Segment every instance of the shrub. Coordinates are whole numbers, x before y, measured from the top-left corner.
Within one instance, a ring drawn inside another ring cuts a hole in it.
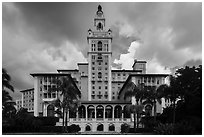
[[[79,132],[81,129],[79,125],[72,124],[72,125],[68,127],[68,132],[73,133]]]
[[[130,128],[131,127],[127,124],[125,123],[121,125],[121,133],[128,133]]]

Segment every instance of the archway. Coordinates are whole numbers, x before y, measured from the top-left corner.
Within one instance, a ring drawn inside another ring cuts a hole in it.
[[[114,114],[114,118],[122,118],[122,107],[118,105],[116,107],[115,105]]]
[[[103,115],[104,111],[104,107],[102,105],[98,105],[96,108],[96,118],[103,118],[103,117],[104,113]]]
[[[97,127],[97,131],[103,131],[104,127],[103,124],[99,124]]]
[[[109,127],[109,131],[115,131],[115,125],[114,124],[110,124]]]
[[[95,109],[93,105],[89,105],[87,108],[88,112],[88,118],[95,118]]]
[[[105,118],[112,118],[113,109],[112,106],[109,105],[105,107]]]
[[[85,105],[84,107],[83,105],[79,107],[78,110],[78,114],[79,118],[85,118],[86,116],[86,110]]]
[[[123,112],[124,114],[124,118],[130,118],[131,115],[129,106],[127,105],[125,106],[124,107]]]
[[[90,125],[86,125],[85,130],[86,131],[91,131],[91,126]]]
[[[145,110],[146,116],[151,116],[152,112],[152,106],[148,104],[148,105],[145,106]]]
[[[49,106],[48,104],[47,111],[47,117],[54,117],[54,106],[50,104]]]

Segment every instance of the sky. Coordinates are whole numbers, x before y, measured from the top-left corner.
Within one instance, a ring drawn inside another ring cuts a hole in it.
[[[29,73],[40,72],[56,72],[57,69],[77,69],[77,62],[87,62],[87,54],[88,48],[87,39],[87,32],[89,28],[93,29],[93,19],[96,13],[98,5],[101,4],[106,20],[106,29],[111,29],[113,34],[112,49],[112,69],[132,69],[134,59],[147,61],[147,73],[171,73],[172,68],[177,68],[187,66],[196,66],[202,64],[202,3],[181,3],[171,3],[167,2],[163,3],[150,2],[130,3],[121,2],[113,3],[96,3],[92,2],[82,3],[78,2],[74,3],[69,2],[65,3],[11,3],[3,2],[2,7],[2,67],[6,69],[12,80],[11,83],[15,89],[15,93],[11,95],[16,99],[20,97],[20,90],[33,87],[33,78]]]

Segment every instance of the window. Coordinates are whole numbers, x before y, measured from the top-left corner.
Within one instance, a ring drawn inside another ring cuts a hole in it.
[[[105,62],[105,66],[106,65],[109,63]]]
[[[94,66],[93,68],[92,66],[92,70],[95,70]]]
[[[138,84],[140,84],[140,80],[138,80]]]
[[[115,99],[114,95],[113,97],[112,95],[112,99]]]
[[[101,86],[97,87],[100,89],[101,89]]]
[[[95,89],[94,85],[93,87],[92,85],[92,89]]]
[[[95,99],[95,95],[92,95],[92,99]]]
[[[92,91],[92,94],[95,94],[95,91]]]
[[[47,98],[47,93],[44,93],[44,98]]]
[[[95,75],[95,73],[92,73],[92,75]]]
[[[98,43],[98,51],[102,51],[102,42],[100,40]]]
[[[98,72],[98,78],[102,78],[102,73],[100,72]]]
[[[98,67],[98,70],[102,70],[102,68],[100,67]]]
[[[92,55],[92,59],[94,60],[95,59],[95,55]]]
[[[101,62],[99,62],[98,65],[101,65]]]
[[[92,81],[92,84],[95,84],[95,81]]]
[[[119,72],[118,75],[119,76],[120,76]]]
[[[92,44],[92,51],[95,51],[95,44]]]
[[[101,96],[98,96],[99,99],[101,99]]]
[[[106,87],[105,85],[105,89],[108,89],[107,85]]]
[[[95,62],[92,62],[92,65],[95,65]]]
[[[104,69],[107,70],[107,67]]]
[[[99,22],[97,26],[97,30],[103,30],[103,26],[102,23]]]
[[[159,80],[157,80],[157,84],[159,84]]]

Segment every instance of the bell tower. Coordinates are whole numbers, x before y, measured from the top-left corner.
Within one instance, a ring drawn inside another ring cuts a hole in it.
[[[89,29],[88,32],[87,41],[89,46],[88,57],[88,100],[91,101],[111,101],[111,91],[112,87],[111,82],[111,58],[112,54],[111,50],[112,38],[112,32],[110,29],[106,31],[105,25],[105,21],[104,14],[102,10],[102,8],[99,4],[96,14],[94,18],[94,28],[93,30]]]

